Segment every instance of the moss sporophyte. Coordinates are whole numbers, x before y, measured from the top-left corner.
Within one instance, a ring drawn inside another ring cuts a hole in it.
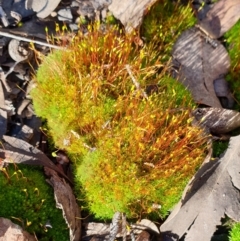
[[[124,212],[130,217],[146,216],[155,213],[163,218],[179,199],[186,184],[204,160],[207,137],[200,128],[191,124],[191,110],[194,105],[190,94],[183,86],[169,76],[167,62],[163,56],[166,52],[160,53],[152,43],[139,47],[134,43],[135,33],[125,34],[115,26],[104,26],[104,32],[98,23],[89,27],[87,35],[79,33],[72,42],[67,51],[58,50],[53,52],[44,58],[37,72],[36,79],[37,87],[31,92],[36,113],[47,120],[50,132],[56,146],[68,152],[74,164],[76,186],[82,189],[75,192],[84,193],[88,208],[96,217],[106,219],[111,218],[116,211]],[[153,209],[153,204],[157,204],[161,209]],[[163,48],[164,42],[161,42]]]

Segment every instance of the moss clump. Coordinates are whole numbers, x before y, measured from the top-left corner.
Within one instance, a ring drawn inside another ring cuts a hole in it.
[[[232,228],[229,235],[229,241],[239,241],[240,239],[240,223],[235,223]]]
[[[204,159],[206,138],[203,132],[197,127],[192,126],[190,110],[194,104],[190,94],[186,89],[167,74],[167,67],[152,45],[147,45],[140,49],[134,44],[135,34],[124,35],[116,28],[96,25],[90,27],[87,36],[79,34],[66,51],[56,51],[46,57],[40,66],[36,77],[37,87],[32,93],[35,109],[37,114],[47,119],[51,133],[57,146],[70,154],[75,162],[76,175],[75,180],[84,190],[89,209],[99,218],[111,218],[115,211],[125,212],[130,217],[148,215],[156,211],[161,217],[165,217],[168,211],[179,199],[186,184]],[[161,205],[161,209],[154,210],[154,204]]]
[[[141,27],[141,34],[144,40],[149,44],[154,45],[158,53],[161,57],[161,60],[165,62],[170,58],[173,45],[176,41],[180,34],[185,30],[192,26],[196,23],[196,19],[190,5],[183,6],[180,1],[167,1],[159,0],[152,6],[146,14]]]
[[[41,171],[29,166],[21,165],[17,167],[13,165],[9,165],[6,169],[2,169],[0,173],[0,190],[1,188],[0,197],[0,217],[8,218],[22,226],[23,228],[31,233],[35,233],[39,241],[48,241],[69,240],[68,228],[62,216],[61,210],[57,209],[52,188],[47,184]],[[49,221],[53,228],[45,228],[44,226]]]

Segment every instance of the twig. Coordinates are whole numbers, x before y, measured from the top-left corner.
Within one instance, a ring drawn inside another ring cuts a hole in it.
[[[30,39],[23,37],[17,36],[13,34],[8,33],[1,31],[0,32],[0,36],[2,36],[15,39],[21,41],[23,41],[31,43],[37,44],[51,48],[58,49],[65,49],[62,47],[58,46],[44,42],[36,40]]]
[[[142,96],[146,99],[148,99],[148,97],[146,93],[141,89],[140,85],[137,81],[133,75],[129,65],[127,65],[129,64],[125,65],[125,67],[132,80],[132,81],[134,84],[137,90],[139,90],[142,94]]]

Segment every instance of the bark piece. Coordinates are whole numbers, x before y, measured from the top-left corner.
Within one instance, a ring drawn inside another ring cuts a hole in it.
[[[25,231],[18,225],[13,223],[8,219],[4,218],[0,218],[0,241],[36,241],[35,237],[31,235]]]
[[[45,167],[45,172],[48,177],[49,175],[48,183],[53,187],[54,191],[54,195],[56,202],[56,207],[62,209],[63,215],[64,218],[69,228],[70,241],[79,241],[81,236],[81,219],[79,207],[76,202],[76,199],[70,186],[70,185],[65,182],[64,179],[60,178],[55,171],[47,167]]]
[[[127,32],[131,32],[133,29],[138,27],[142,23],[143,15],[144,17],[144,12],[153,5],[156,1],[157,0],[121,0],[123,1],[116,0],[112,0],[112,2],[109,6],[109,9],[116,18],[119,19],[124,26]]]
[[[240,136],[231,137],[228,149],[222,158],[218,161],[213,163],[209,169],[203,166],[198,172],[195,177],[194,184],[188,192],[185,197],[177,206],[178,210],[174,211],[170,215],[160,228],[160,230],[169,236],[180,238],[185,234],[186,234],[184,241],[193,241],[211,240],[211,238],[216,229],[217,225],[221,225],[221,218],[226,215],[236,221],[240,221],[240,160],[239,152],[240,144]],[[201,171],[201,175],[197,174]],[[205,169],[203,173],[203,168]]]
[[[226,50],[220,42],[216,42],[217,46],[214,47],[207,39],[208,37],[203,34],[200,30],[195,27],[192,27],[181,34],[174,45],[172,53],[173,57],[173,64],[178,70],[178,77],[179,81],[185,85],[189,90],[192,94],[195,101],[200,104],[204,104],[208,106],[217,107],[221,107],[221,104],[215,93],[214,85],[213,84],[214,80],[227,73],[230,67],[230,59]]]

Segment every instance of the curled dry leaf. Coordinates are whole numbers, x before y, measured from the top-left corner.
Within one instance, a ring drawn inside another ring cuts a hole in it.
[[[158,0],[121,0],[123,1],[116,0],[112,0],[112,2],[109,6],[109,10],[111,11],[115,18],[119,19],[124,26],[127,32],[131,32],[133,29],[138,27],[142,22],[143,17],[146,10],[156,2]]]
[[[173,64],[178,70],[178,77],[179,81],[183,83],[189,90],[192,94],[195,101],[200,104],[204,104],[208,106],[217,107],[221,107],[221,103],[216,95],[213,82],[221,76],[222,76],[228,72],[230,65],[230,59],[226,50],[222,44],[217,41],[214,46],[208,41],[206,36],[196,27],[191,27],[193,28],[188,29],[181,34],[174,45],[172,53],[173,59]]]
[[[214,8],[210,9],[206,16],[207,17],[200,22],[198,24],[214,38],[218,38],[220,37],[226,32],[237,22],[240,17],[240,1],[238,0],[220,0],[212,7]]]
[[[211,161],[207,163],[198,171],[193,182],[189,184],[192,186],[186,193],[185,197],[177,206],[177,211],[174,210],[160,228],[160,231],[169,236],[180,238],[185,234],[186,234],[184,241],[197,241],[210,240],[216,229],[217,225],[221,225],[221,218],[226,215],[236,221],[240,221],[240,191],[240,158],[239,154],[240,144],[240,136],[231,137],[228,149],[222,158],[218,161]]]
[[[239,127],[240,127],[240,112],[232,110],[225,109],[219,108],[198,108],[193,111],[194,118],[195,117],[200,123],[200,124],[212,133],[217,134],[224,134],[229,132]]]
[[[70,241],[79,241],[81,236],[81,219],[79,207],[77,203],[76,204],[76,199],[70,186],[70,185],[65,182],[64,179],[60,178],[55,171],[47,167],[44,168],[44,169],[47,176],[49,177],[48,182],[53,188],[54,190],[54,195],[56,202],[56,207],[62,209],[63,215],[64,218],[69,228]]]
[[[133,224],[131,225],[134,230],[147,230],[155,233],[156,234],[160,234],[158,227],[151,221],[147,219],[143,219],[137,224]]]
[[[0,151],[0,158],[4,160],[4,162],[9,163],[18,163],[34,165],[38,165],[50,168],[54,170],[63,177],[71,183],[73,182],[68,178],[69,177],[62,172],[46,155],[38,149],[25,141],[18,139],[17,138],[4,135],[2,139],[2,141]]]

